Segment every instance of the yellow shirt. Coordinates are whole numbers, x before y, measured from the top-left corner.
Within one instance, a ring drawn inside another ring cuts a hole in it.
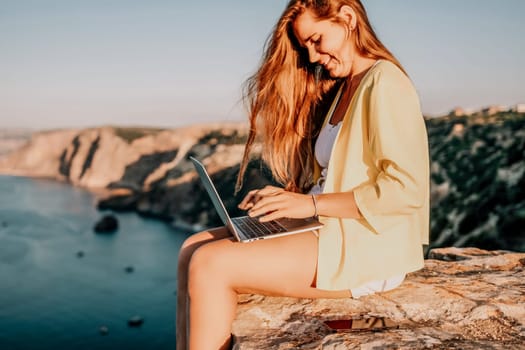
[[[418,95],[408,77],[390,61],[380,60],[365,75],[354,95],[344,117],[343,123],[333,147],[323,193],[354,191],[357,206],[363,215],[363,219],[320,217],[325,226],[319,230],[317,289],[338,290],[354,288],[372,280],[380,280],[420,269],[424,263],[422,244],[428,244],[429,228],[429,161],[427,132],[421,112]],[[335,101],[328,113],[329,117],[335,107]]]

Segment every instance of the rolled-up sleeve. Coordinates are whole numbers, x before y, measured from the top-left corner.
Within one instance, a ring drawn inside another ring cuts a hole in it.
[[[406,77],[392,81],[384,79],[379,75],[371,88],[369,100],[368,138],[370,150],[371,162],[375,168],[371,173],[377,174],[373,179],[354,188],[354,195],[357,206],[364,218],[376,232],[380,233],[405,215],[409,215],[423,206],[428,197],[429,166],[428,155],[428,139],[425,124],[421,111],[418,96],[410,80]]]

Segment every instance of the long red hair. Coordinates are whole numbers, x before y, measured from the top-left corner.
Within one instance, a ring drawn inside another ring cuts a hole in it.
[[[244,87],[244,100],[249,110],[250,129],[236,185],[236,192],[242,187],[243,179],[254,141],[260,137],[262,145],[262,157],[272,172],[274,179],[285,186],[286,190],[297,192],[305,192],[312,186],[314,161],[313,144],[323,120],[327,104],[324,97],[333,96],[333,88],[337,81],[324,74],[316,74],[316,68],[309,61],[307,52],[298,43],[293,32],[293,21],[307,9],[311,10],[319,20],[327,19],[338,21],[336,16],[343,5],[349,6],[355,11],[357,18],[355,33],[355,46],[359,54],[365,57],[389,60],[404,71],[399,62],[378,39],[369,22],[365,9],[359,0],[291,0],[284,11],[265,44],[262,62],[256,73],[246,80]]]

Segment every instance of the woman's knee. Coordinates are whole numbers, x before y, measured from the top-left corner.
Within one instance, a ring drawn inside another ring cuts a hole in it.
[[[225,235],[224,228],[218,228],[193,234],[184,241],[179,251],[178,264],[179,270],[188,268],[190,259],[197,248],[199,248],[201,245],[219,238]]]
[[[206,230],[202,232],[196,233],[188,237],[183,243],[179,251],[179,264],[181,261],[185,261],[190,258],[193,252],[198,246],[198,244],[206,239],[207,234]]]
[[[227,262],[227,253],[225,255],[224,246],[232,242],[221,240],[219,241],[209,242],[198,247],[191,256],[188,269],[188,287],[190,295],[194,291],[200,290],[204,287],[221,280],[225,281],[230,268]]]
[[[202,231],[201,233],[197,233],[187,238],[183,243],[179,251],[178,258],[178,267],[179,271],[182,270],[186,270],[192,255],[199,245],[202,240],[201,238]]]

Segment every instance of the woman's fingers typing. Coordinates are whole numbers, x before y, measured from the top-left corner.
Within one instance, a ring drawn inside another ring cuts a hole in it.
[[[274,186],[269,185],[259,190],[259,194],[263,196],[272,195],[273,195],[285,192],[283,188],[276,187]]]
[[[257,192],[260,190],[251,190],[244,198],[239,204],[238,207],[243,210],[247,210],[253,207],[253,206],[257,201]]]
[[[268,221],[284,217],[291,218],[306,218],[314,215],[315,211],[311,197],[308,195],[284,191],[280,191],[272,195],[263,196],[260,200],[255,203],[248,213],[251,217],[257,217],[262,221]]]
[[[248,210],[254,207],[254,205],[264,198],[269,196],[273,196],[284,191],[284,189],[273,186],[267,186],[261,189],[251,190],[239,204],[238,207],[243,210]]]
[[[266,214],[270,212],[282,209],[282,204],[280,201],[279,195],[274,195],[270,196],[264,196],[256,203],[253,206],[249,211],[248,214],[253,217],[258,217]]]

